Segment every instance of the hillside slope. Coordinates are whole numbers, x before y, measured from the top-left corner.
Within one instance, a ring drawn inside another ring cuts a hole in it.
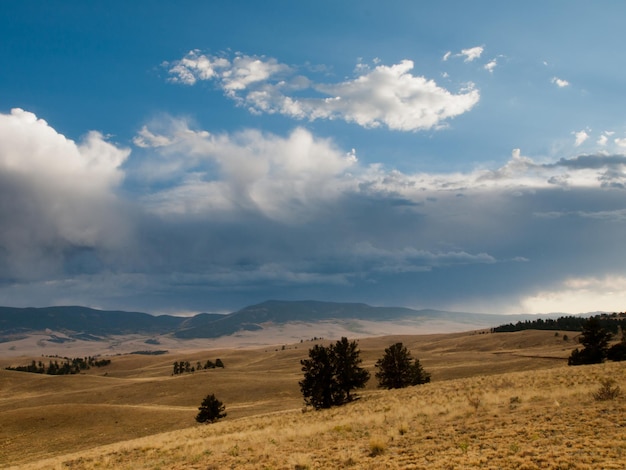
[[[279,348],[237,350],[230,349],[175,353],[159,356],[124,355],[111,357],[112,364],[102,369],[91,369],[78,376],[49,376],[0,370],[0,386],[3,392],[0,398],[0,465],[34,462],[47,457],[80,451],[103,445],[193,426],[199,403],[208,393],[215,393],[226,405],[228,414],[225,423],[237,422],[259,415],[292,413],[298,417],[303,403],[297,382],[301,379],[300,362],[315,342],[308,341]],[[484,334],[466,333],[436,335],[365,338],[358,341],[364,366],[373,374],[375,361],[382,356],[384,348],[397,341],[402,341],[432,374],[433,384],[482,376],[488,383],[494,375],[514,371],[536,371],[562,367],[575,343],[546,331],[524,331],[515,333]],[[172,376],[173,361],[188,360],[192,363],[223,359],[226,368]],[[380,395],[373,377],[361,394],[364,398]],[[17,364],[30,358],[0,358],[0,367]],[[315,413],[306,416],[322,416]]]

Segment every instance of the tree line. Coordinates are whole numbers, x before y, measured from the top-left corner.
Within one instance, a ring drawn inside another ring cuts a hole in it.
[[[515,324],[511,323],[492,328],[491,331],[495,333],[502,332],[512,332],[532,329],[543,330],[582,331],[583,327],[588,319],[584,317],[570,316],[564,316],[556,319],[544,319],[540,318],[531,320],[519,321]],[[602,328],[613,334],[617,334],[620,329],[622,330],[626,329],[626,313],[613,313],[611,314],[603,314],[594,316],[600,324]]]
[[[64,357],[62,361],[54,360],[49,360],[48,365],[41,361],[32,360],[30,364],[23,366],[11,366],[4,368],[7,370],[52,375],[70,375],[77,374],[92,367],[102,367],[110,364],[112,360],[106,359],[99,359],[90,356],[81,358],[82,357],[72,358]]]
[[[214,361],[208,360],[204,363],[198,360],[194,366],[188,361],[175,361],[173,364],[173,371],[172,375],[177,375],[185,373],[192,373],[196,371],[210,369],[221,368],[225,368],[224,364],[222,360],[218,358]]]

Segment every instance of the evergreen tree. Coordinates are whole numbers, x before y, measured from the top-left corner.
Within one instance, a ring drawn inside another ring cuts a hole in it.
[[[354,388],[363,388],[371,376],[367,371],[359,366],[362,361],[359,356],[360,352],[357,347],[356,341],[349,342],[346,337],[342,337],[332,348],[334,355],[336,372],[335,370],[337,385],[344,392],[346,401],[352,401],[353,398],[350,393]]]
[[[568,360],[568,365],[594,364],[603,362],[607,358],[608,344],[612,336],[610,332],[601,327],[600,320],[596,317],[590,317],[583,325],[582,332],[579,341],[583,346],[582,350],[576,348],[571,354]]]
[[[615,344],[608,349],[607,354],[607,359],[614,361],[626,361],[626,334],[622,329],[622,334],[620,342]]]
[[[199,408],[198,407],[199,412],[195,418],[198,423],[212,423],[228,415],[225,411],[225,407],[221,401],[216,398],[214,394],[209,394],[202,402]]]
[[[316,345],[309,351],[309,359],[301,360],[302,370],[304,377],[299,383],[306,404],[318,409],[341,405],[354,399],[350,392],[356,388],[363,388],[369,378],[369,373],[359,366],[361,362],[356,342],[350,342],[344,337],[334,345],[327,347]]]
[[[333,359],[331,349],[320,345],[315,345],[309,352],[309,359],[301,360],[302,370],[304,373],[304,379],[299,384],[306,404],[312,406],[316,409],[324,408],[328,408],[341,402],[341,392],[335,379],[335,368]]]
[[[430,374],[425,372],[418,359],[414,360],[406,347],[400,341],[385,349],[383,357],[377,361],[375,366],[378,370],[375,375],[379,382],[379,387],[388,389],[399,388],[426,383],[430,382]]]

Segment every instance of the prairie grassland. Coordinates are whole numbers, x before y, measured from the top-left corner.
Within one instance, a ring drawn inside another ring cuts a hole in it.
[[[502,468],[535,469],[623,469],[626,464],[626,400],[622,397],[606,401],[595,401],[593,394],[603,378],[610,377],[623,387],[626,383],[626,369],[619,362],[593,366],[563,367],[530,372],[519,372],[452,380],[399,390],[369,392],[361,399],[346,406],[317,412],[288,411],[219,422],[151,436],[26,465],[21,468],[79,469],[117,468],[124,469],[317,469],[340,468],[370,469],[389,468],[407,469]]]
[[[567,368],[564,360],[576,344],[545,330],[503,334],[462,333],[439,335],[370,338],[359,340],[364,366],[374,373],[374,362],[388,345],[401,340],[434,376],[431,384],[399,391],[379,391],[373,377],[358,401],[337,409],[303,413],[298,383],[301,378],[299,359],[304,358],[313,342],[258,350],[225,350],[157,356],[115,356],[110,367],[75,376],[45,376],[0,370],[0,466],[16,465],[20,468],[344,468],[624,468],[626,463],[624,398],[597,403],[591,394],[602,378],[612,377],[626,390],[625,374],[620,364]],[[193,425],[199,402],[210,392],[226,403],[227,419],[211,425]],[[174,376],[170,375],[174,360],[202,361],[221,357],[227,368]]]

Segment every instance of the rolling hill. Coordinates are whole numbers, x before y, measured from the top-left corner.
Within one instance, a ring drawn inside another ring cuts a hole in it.
[[[180,317],[168,315],[155,316],[148,313],[98,310],[79,306],[67,306],[36,308],[22,308],[0,307],[0,336],[15,335],[47,330],[64,333],[71,337],[97,339],[104,336],[130,334],[157,335],[172,335],[178,339],[217,338],[243,331],[254,331],[262,329],[268,324],[279,325],[296,322],[313,323],[327,321],[346,321],[350,320],[376,322],[410,321],[415,322],[443,322],[463,325],[465,329],[483,328],[523,318],[519,316],[494,315],[430,310],[416,310],[399,307],[376,307],[360,303],[343,303],[312,301],[285,301],[271,300],[259,304],[248,306],[230,314],[201,313],[191,317]]]

